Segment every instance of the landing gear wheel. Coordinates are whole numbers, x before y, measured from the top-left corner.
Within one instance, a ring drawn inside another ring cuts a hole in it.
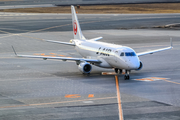
[[[116,68],[114,69],[116,74],[118,74],[118,68]]]
[[[126,73],[124,77],[124,80],[129,80],[130,78],[129,73],[130,75],[130,70],[126,70]]]
[[[127,78],[126,74],[124,77],[124,80],[128,79]]]
[[[124,78],[124,80],[129,80],[130,78],[130,76],[129,75],[125,75]]]
[[[81,73],[85,76],[90,76],[90,73]]]
[[[130,78],[129,74],[128,76],[127,74],[127,80],[131,79]]]
[[[116,74],[121,74],[122,72],[122,70],[117,68],[114,69]]]

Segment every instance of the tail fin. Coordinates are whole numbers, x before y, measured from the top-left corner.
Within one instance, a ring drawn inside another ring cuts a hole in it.
[[[72,17],[72,21],[73,29],[74,39],[82,40],[86,40],[86,39],[83,35],[81,31],[81,30],[78,19],[76,13],[74,6],[71,6]]]

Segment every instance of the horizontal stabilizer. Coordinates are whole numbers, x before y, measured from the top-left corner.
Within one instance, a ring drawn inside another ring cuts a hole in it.
[[[98,38],[89,39],[92,41],[97,41],[103,38],[104,37],[96,37]]]
[[[73,43],[66,42],[56,41],[50,40],[46,40],[44,41],[55,43],[67,45],[75,46],[75,44]]]

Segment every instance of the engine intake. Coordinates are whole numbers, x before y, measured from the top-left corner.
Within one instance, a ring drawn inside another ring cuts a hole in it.
[[[143,66],[142,62],[140,60],[140,65],[138,69],[136,70],[141,70]]]
[[[78,67],[79,70],[83,73],[87,74],[91,72],[92,68],[92,67],[89,63],[85,62],[81,62]]]

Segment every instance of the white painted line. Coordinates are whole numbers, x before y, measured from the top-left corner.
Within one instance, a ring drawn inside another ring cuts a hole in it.
[[[83,103],[88,103],[86,104],[91,103],[95,103],[92,101],[83,101]]]

